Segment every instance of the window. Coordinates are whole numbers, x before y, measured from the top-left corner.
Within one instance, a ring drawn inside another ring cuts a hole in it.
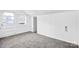
[[[16,19],[18,19],[18,23],[21,24],[22,24],[26,25],[27,21],[27,16],[23,15],[21,15]]]
[[[3,13],[3,22],[9,24],[13,24],[14,20],[14,14],[12,13]]]

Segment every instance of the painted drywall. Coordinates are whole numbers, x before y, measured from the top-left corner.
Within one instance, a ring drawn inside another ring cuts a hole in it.
[[[78,15],[77,11],[71,11],[67,12],[64,12],[52,14],[40,16],[37,17],[37,31],[38,33],[49,37],[58,39],[64,41],[66,41],[72,43],[78,44],[78,40],[79,42],[78,37]],[[67,32],[65,28],[65,27],[67,27]]]
[[[5,10],[7,11],[0,11],[0,24],[3,24],[2,19],[3,21],[3,13],[7,12],[15,14],[14,15],[14,23],[12,24],[5,24],[7,25],[0,26],[1,27],[0,32],[0,38],[3,37],[4,37],[17,34],[25,32],[31,31],[31,24],[32,26],[31,21],[31,16],[28,15],[22,11],[14,11],[16,10],[13,11],[9,10],[11,11],[7,10],[9,11]],[[26,19],[26,24],[19,24],[24,21],[24,19]],[[25,17],[26,17],[27,18],[25,18]]]
[[[78,25],[78,46],[79,44],[79,10],[77,13]]]

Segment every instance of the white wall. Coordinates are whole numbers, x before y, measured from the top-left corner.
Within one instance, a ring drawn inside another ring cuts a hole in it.
[[[1,21],[4,19],[2,17],[4,16],[2,16],[4,12],[7,12],[14,13],[14,23],[12,24],[1,26],[0,33],[0,38],[3,37],[4,37],[17,34],[25,32],[31,31],[31,25],[32,27],[31,20],[31,16],[28,15],[22,11],[0,11],[0,25],[2,22]],[[25,17],[26,15],[26,24],[19,24],[21,21],[25,19],[24,15]]]
[[[78,25],[78,46],[79,44],[79,10],[77,13]]]
[[[79,40],[78,39],[78,27],[79,29],[78,24],[78,15],[77,11],[71,11],[69,12],[70,11],[66,12],[52,14],[39,16],[37,18],[37,29],[38,33],[44,35],[48,36],[52,38],[54,38],[65,41],[72,43],[78,44]],[[65,31],[65,26],[68,26],[68,32]]]

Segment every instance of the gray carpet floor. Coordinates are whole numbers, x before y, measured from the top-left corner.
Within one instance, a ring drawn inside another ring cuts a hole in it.
[[[1,38],[0,41],[0,48],[78,48],[78,46],[77,45],[66,42],[62,41],[52,38],[51,38],[41,35],[35,33],[29,32],[25,33],[24,33],[12,36],[4,38]]]

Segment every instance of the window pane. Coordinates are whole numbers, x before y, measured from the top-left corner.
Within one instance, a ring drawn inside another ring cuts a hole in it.
[[[12,24],[14,20],[14,14],[12,13],[4,13],[3,16],[3,21],[4,23],[8,23]]]

